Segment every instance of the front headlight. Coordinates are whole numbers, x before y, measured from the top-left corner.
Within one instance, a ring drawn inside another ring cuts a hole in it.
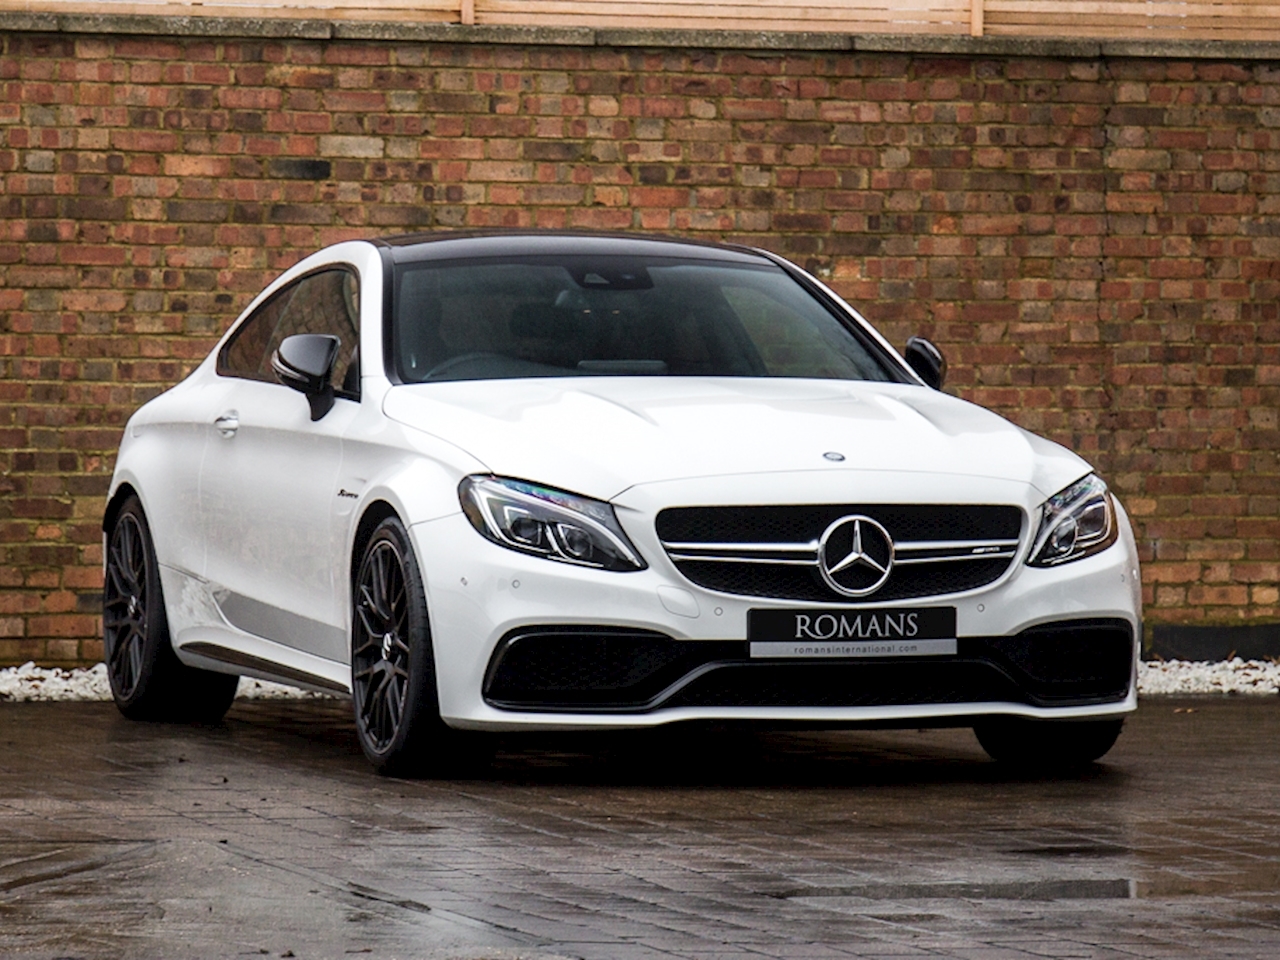
[[[513,550],[571,564],[617,571],[643,570],[646,565],[619,525],[612,506],[607,503],[527,482],[490,476],[472,476],[464,479],[458,488],[462,509],[476,530],[492,541]]]
[[[1047,500],[1043,506],[1041,524],[1027,562],[1033,566],[1052,566],[1089,556],[1110,547],[1119,536],[1114,504],[1105,483],[1098,476],[1090,474]]]

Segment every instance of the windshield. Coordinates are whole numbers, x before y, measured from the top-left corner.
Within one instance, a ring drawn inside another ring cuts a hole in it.
[[[394,334],[396,368],[403,382],[548,377],[649,375],[811,378],[902,382],[905,378],[778,266],[717,261],[595,256],[411,263],[397,267]]]

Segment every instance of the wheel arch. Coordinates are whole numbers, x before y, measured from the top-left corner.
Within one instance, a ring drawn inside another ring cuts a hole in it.
[[[367,504],[357,525],[352,544],[348,573],[348,588],[353,589],[363,552],[378,525],[390,517],[395,517],[404,522],[398,510],[386,499],[376,499]]]
[[[116,520],[125,502],[131,497],[137,497],[141,500],[140,496],[132,483],[127,481],[120,484],[110,498],[104,511],[102,526],[103,533],[108,535],[113,528]]]

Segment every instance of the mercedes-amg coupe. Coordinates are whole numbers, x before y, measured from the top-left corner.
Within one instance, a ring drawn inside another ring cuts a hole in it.
[[[647,237],[525,233],[421,236],[340,243],[308,257],[269,284],[189,378],[142,406],[126,425],[105,513],[104,651],[116,703],[129,718],[211,720],[226,712],[241,674],[351,695],[360,744],[378,771],[428,768],[476,731],[641,727],[695,720],[841,725],[970,725],[996,760],[1059,765],[1089,762],[1108,751],[1133,708],[1141,612],[1137,549],[1125,513],[1102,479],[1077,455],[941,390],[946,361],[929,341],[913,337],[901,354],[826,285],[780,257],[757,249]]]

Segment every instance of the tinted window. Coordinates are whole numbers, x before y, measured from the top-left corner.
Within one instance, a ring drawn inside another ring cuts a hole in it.
[[[500,261],[432,262],[403,265],[397,270],[395,328],[396,367],[404,382],[593,375],[662,375],[825,378],[888,381],[904,380],[872,348],[780,268],[769,264],[601,256],[589,259],[534,257]]]
[[[271,368],[271,356],[286,337],[302,333],[337,335],[341,344],[332,380],[335,391],[349,395],[359,393],[358,361],[356,357],[358,322],[358,284],[355,274],[348,270],[332,269],[309,275],[282,290],[255,311],[240,328],[219,356],[217,370],[222,375],[277,383]]]

